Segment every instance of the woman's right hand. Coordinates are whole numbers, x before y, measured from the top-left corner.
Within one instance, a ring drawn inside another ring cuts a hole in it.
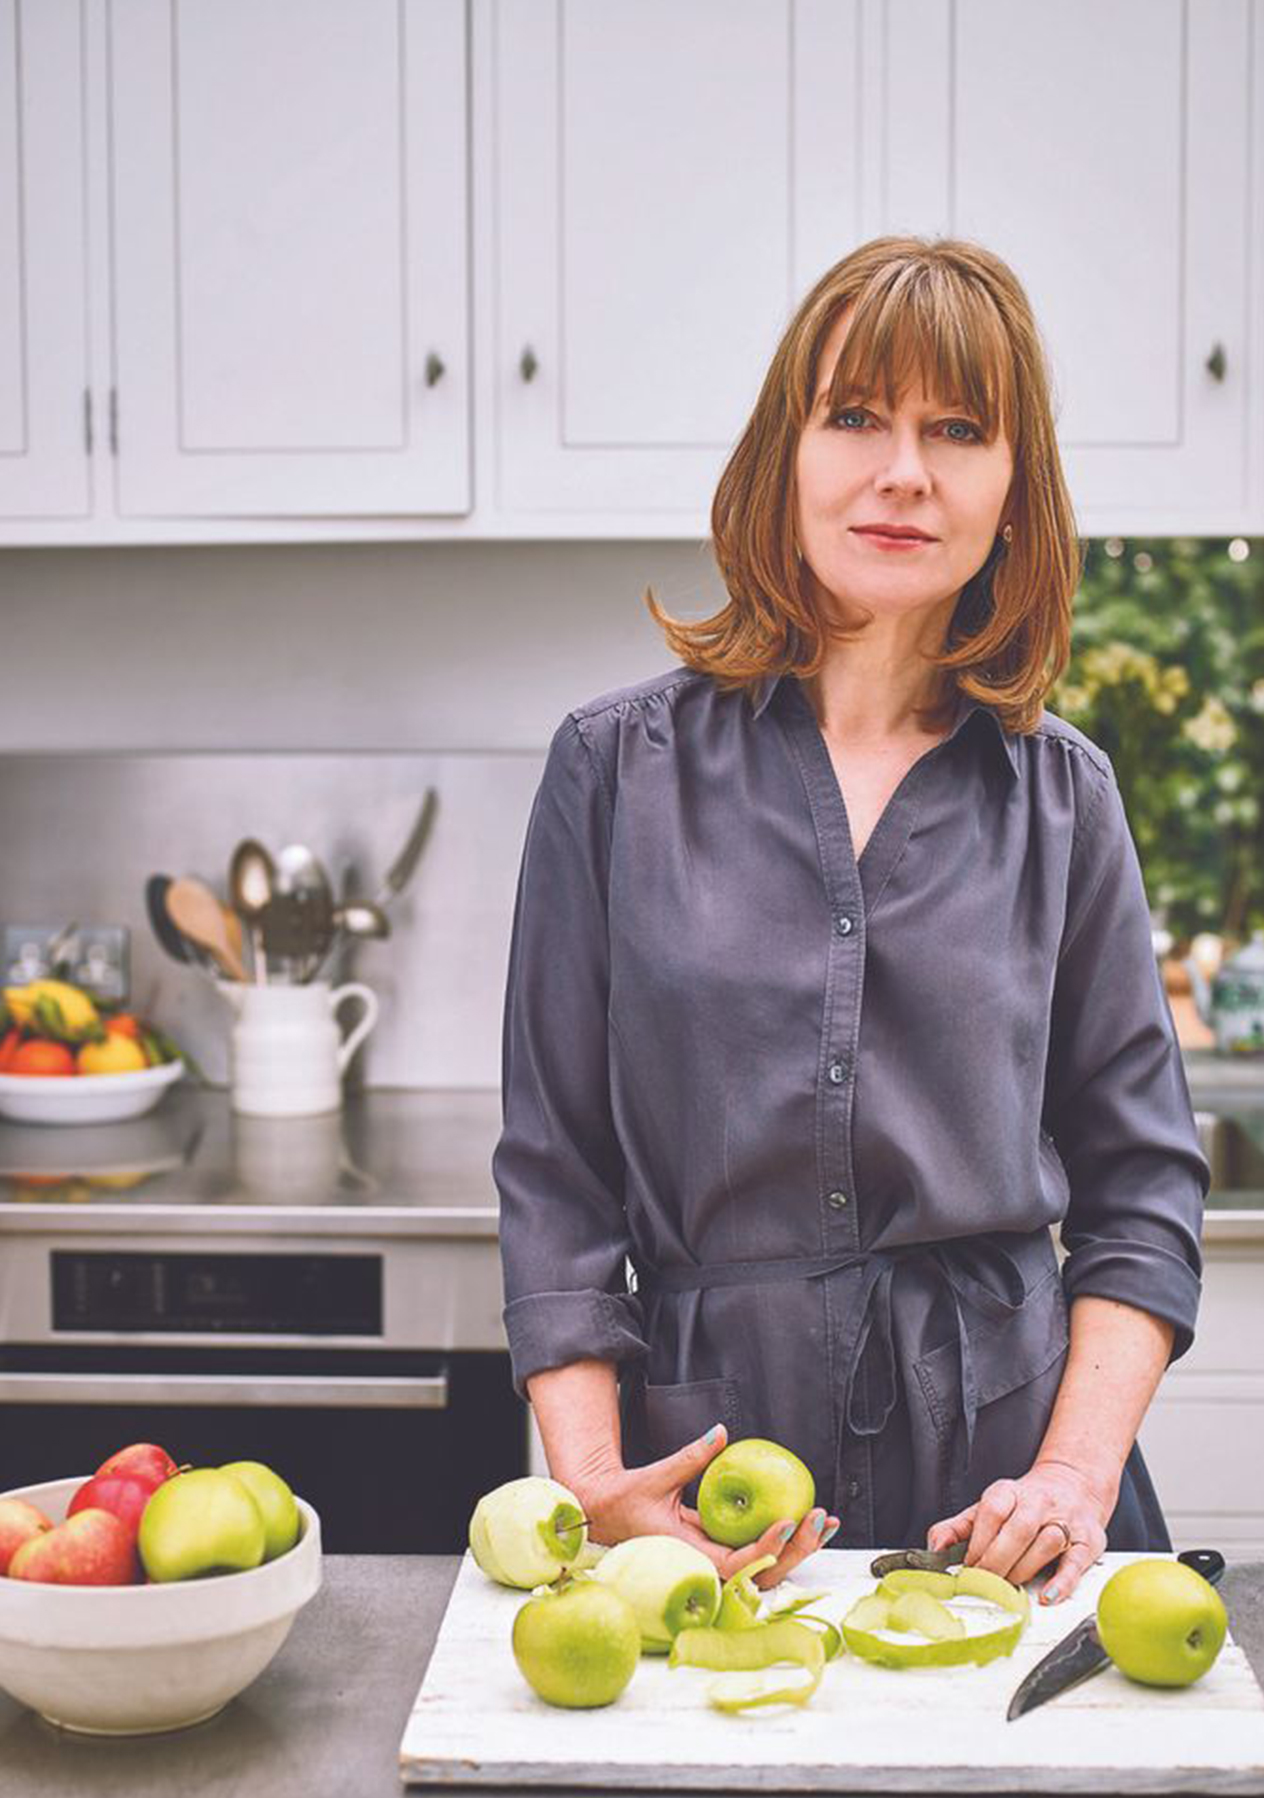
[[[571,1486],[589,1521],[589,1538],[598,1545],[611,1546],[629,1538],[654,1534],[677,1536],[701,1550],[714,1562],[722,1580],[728,1580],[754,1559],[773,1553],[776,1563],[752,1577],[760,1589],[772,1588],[834,1533],[840,1521],[815,1506],[796,1528],[789,1517],[774,1522],[756,1541],[740,1549],[730,1549],[710,1539],[701,1528],[698,1511],[682,1504],[682,1491],[726,1446],[726,1433],[721,1425],[713,1442],[701,1438],[669,1456],[641,1467],[612,1469]]]

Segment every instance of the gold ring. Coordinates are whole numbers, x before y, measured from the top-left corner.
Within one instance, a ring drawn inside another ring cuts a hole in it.
[[[1046,1527],[1053,1527],[1062,1531],[1064,1538],[1064,1553],[1073,1543],[1073,1538],[1067,1525],[1061,1519],[1048,1519]]]

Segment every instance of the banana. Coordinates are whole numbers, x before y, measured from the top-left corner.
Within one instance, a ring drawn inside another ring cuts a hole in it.
[[[22,987],[4,988],[4,1000],[16,1023],[22,1027],[31,1027],[56,1040],[74,1043],[99,1039],[103,1031],[98,1011],[89,996],[79,988],[66,982],[42,977]]]

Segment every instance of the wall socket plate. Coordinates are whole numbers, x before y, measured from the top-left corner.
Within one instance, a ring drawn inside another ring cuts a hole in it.
[[[130,989],[130,930],[123,925],[77,925],[59,959],[62,971],[60,976],[83,988],[95,997],[110,1004],[126,1002]],[[55,939],[64,933],[65,925],[17,924],[3,926],[1,967],[4,985],[18,985],[53,974],[48,952]]]

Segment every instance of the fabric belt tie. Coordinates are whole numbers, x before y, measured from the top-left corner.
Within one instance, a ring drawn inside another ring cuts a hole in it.
[[[972,1456],[980,1385],[962,1304],[964,1299],[991,1321],[1001,1324],[1021,1311],[1028,1292],[1019,1263],[996,1235],[981,1235],[938,1242],[788,1259],[637,1269],[637,1293],[677,1293],[730,1285],[763,1284],[824,1277],[857,1266],[862,1274],[856,1323],[849,1332],[844,1367],[844,1413],[848,1426],[859,1436],[874,1436],[883,1429],[898,1398],[898,1381],[891,1322],[891,1289],[896,1268],[902,1261],[920,1261],[936,1273],[949,1295],[955,1310],[964,1424],[953,1480],[963,1477]],[[870,1370],[880,1381],[872,1415],[861,1415],[856,1373],[871,1342]]]

